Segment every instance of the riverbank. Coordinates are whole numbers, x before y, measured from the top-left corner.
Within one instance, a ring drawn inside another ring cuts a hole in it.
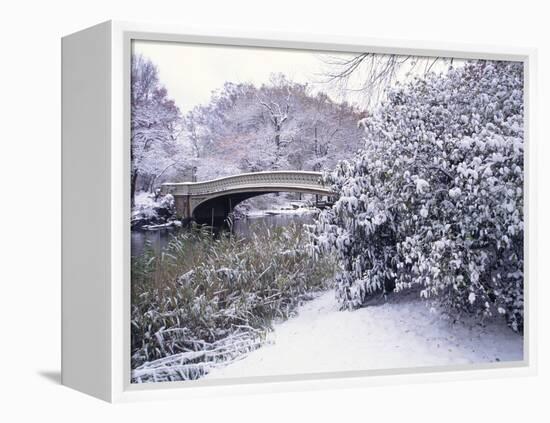
[[[408,368],[476,364],[523,360],[523,337],[509,329],[500,315],[481,324],[475,319],[465,315],[460,321],[452,322],[439,310],[431,309],[413,292],[393,295],[387,302],[381,302],[353,311],[340,311],[332,290],[299,307],[297,316],[277,325],[269,335],[266,345],[250,353],[247,357],[226,367],[214,369],[205,377],[209,379],[300,374],[382,369]]]
[[[275,215],[301,215],[314,214],[318,213],[319,209],[313,206],[313,200],[300,200],[291,198],[287,195],[283,194],[279,195],[271,194],[267,194],[259,197],[255,197],[238,204],[235,208],[235,215],[239,218],[254,218]]]
[[[249,237],[258,231],[272,230],[279,227],[286,227],[292,224],[312,224],[315,213],[300,213],[267,213],[250,216],[240,216],[240,218],[233,220],[231,226],[232,233],[237,236],[245,237]],[[153,229],[140,228],[131,230],[131,245],[132,257],[136,257],[142,254],[147,246],[153,249],[157,254],[163,251],[178,232],[181,225],[178,220],[167,226],[162,225]],[[184,226],[183,230],[188,230]]]
[[[260,346],[274,323],[290,317],[302,302],[312,298],[314,293],[325,290],[331,282],[335,271],[335,263],[331,257],[313,259],[308,252],[308,234],[300,224],[277,228],[257,228],[251,237],[236,236],[229,233],[213,234],[206,228],[196,227],[175,234],[162,252],[149,248],[141,255],[132,258],[132,379],[138,383],[195,379],[203,376],[211,369],[245,356],[247,352]]]
[[[131,219],[131,226],[132,230],[155,230],[164,229],[181,226],[181,221],[177,220],[174,197],[169,194],[163,196],[145,192],[140,192],[136,194],[135,203],[132,210]]]
[[[298,215],[315,214],[319,212],[318,208],[313,207],[309,207],[306,205],[298,205],[294,206],[291,204],[286,207],[277,208],[262,210],[252,210],[247,212],[244,216],[246,218],[254,218],[267,216],[274,215]]]

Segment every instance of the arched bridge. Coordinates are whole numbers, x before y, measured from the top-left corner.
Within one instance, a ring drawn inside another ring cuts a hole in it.
[[[331,196],[330,190],[323,185],[320,172],[298,171],[267,171],[263,172],[247,173],[201,182],[166,183],[162,185],[162,193],[174,195],[177,213],[185,220],[193,219],[200,223],[213,223],[219,226],[238,203],[249,198],[268,193],[287,192],[295,192],[313,194],[324,196]]]

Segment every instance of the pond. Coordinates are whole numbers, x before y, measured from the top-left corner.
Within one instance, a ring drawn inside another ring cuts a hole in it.
[[[315,213],[305,213],[301,214],[272,214],[245,218],[237,220],[233,223],[233,233],[246,237],[259,230],[265,230],[265,228],[272,228],[286,226],[292,223],[310,224],[314,221]],[[166,228],[168,229],[148,230],[133,230],[131,233],[131,256],[139,256],[143,251],[147,242],[149,242],[154,250],[158,252],[162,251],[168,244],[171,238],[178,231],[187,229],[182,229]]]

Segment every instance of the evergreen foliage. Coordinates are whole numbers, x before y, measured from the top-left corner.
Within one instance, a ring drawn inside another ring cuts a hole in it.
[[[325,180],[340,196],[334,207],[321,213],[316,224],[314,248],[315,252],[328,251],[337,257],[342,268],[337,278],[337,294],[344,307],[359,307],[374,291],[418,288],[423,298],[437,300],[451,309],[475,312],[485,315],[496,313],[505,314],[511,327],[521,332],[523,324],[523,180],[523,67],[521,63],[476,61],[459,68],[451,68],[444,74],[434,74],[391,89],[387,101],[373,114],[359,123],[365,130],[365,146],[352,160],[339,162],[334,171],[326,174]]]

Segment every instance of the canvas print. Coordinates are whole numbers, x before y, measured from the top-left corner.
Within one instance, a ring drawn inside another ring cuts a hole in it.
[[[142,383],[231,379],[293,375],[350,374],[372,370],[470,368],[523,361],[524,287],[524,66],[519,62],[298,50],[133,40],[131,63],[131,358],[131,383]]]

